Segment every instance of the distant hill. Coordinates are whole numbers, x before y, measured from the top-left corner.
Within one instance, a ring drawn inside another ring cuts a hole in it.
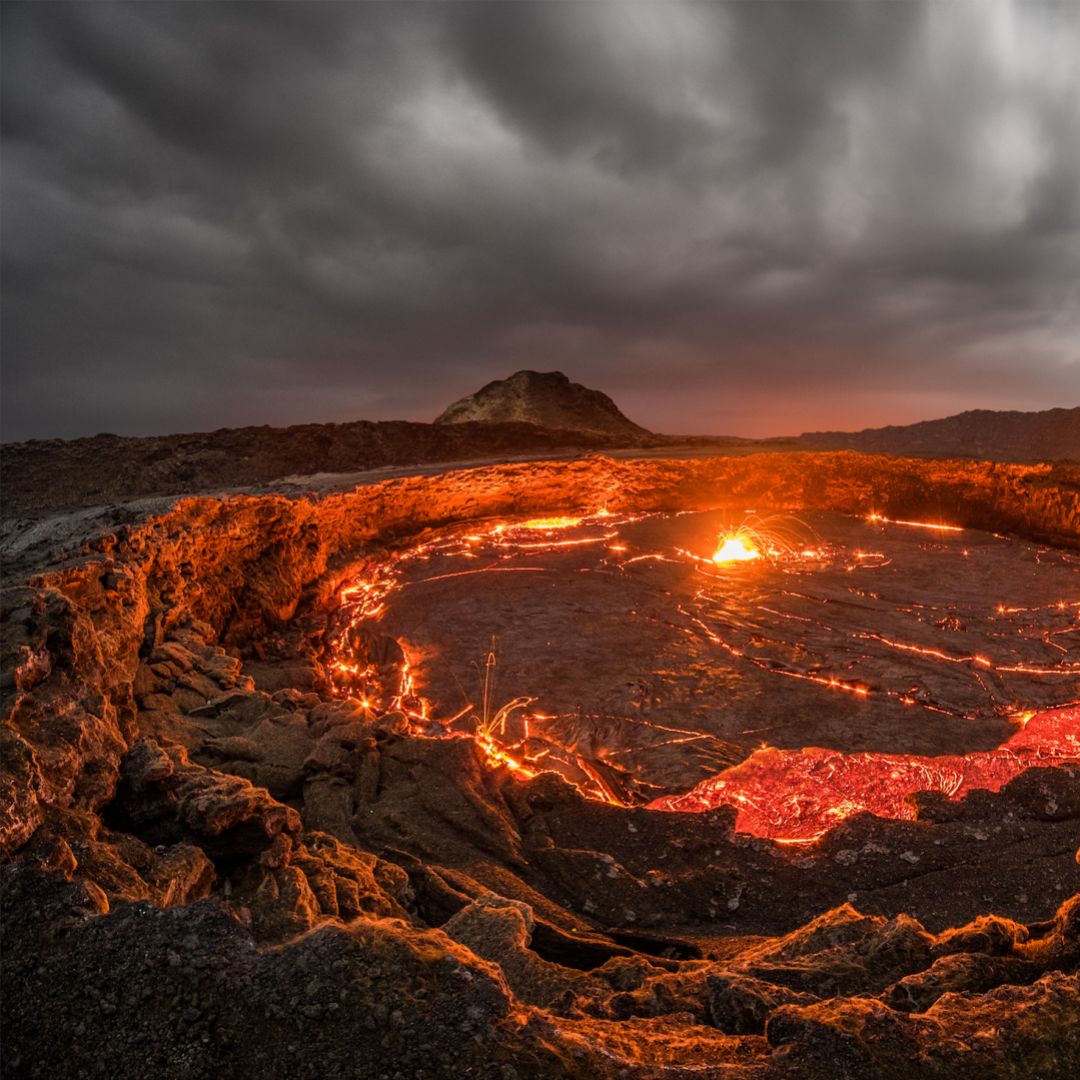
[[[476,392],[450,405],[434,422],[440,425],[474,422],[493,423],[524,422],[555,430],[595,433],[632,439],[649,437],[651,433],[629,420],[606,394],[572,382],[561,372],[541,372],[522,370],[505,379],[491,382]]]
[[[798,443],[816,448],[839,449],[913,456],[959,457],[1012,461],[1080,460],[1080,406],[1034,412],[973,410],[942,419],[852,432],[807,432],[797,438]]]

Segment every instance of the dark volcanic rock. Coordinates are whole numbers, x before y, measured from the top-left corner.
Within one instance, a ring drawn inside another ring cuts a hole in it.
[[[72,440],[34,440],[0,447],[4,473],[4,514],[34,519],[52,510],[94,506],[146,497],[212,491],[262,484],[286,477],[319,473],[347,473],[384,467],[605,448],[628,445],[627,432],[616,430],[549,430],[532,423],[467,423],[450,426],[398,421],[300,425],[288,428],[250,427],[198,433],[132,438],[107,434]]]
[[[750,976],[729,972],[708,976],[708,990],[709,1016],[717,1028],[731,1034],[764,1033],[766,1020],[779,1005],[808,1005],[818,1000],[814,995],[797,991]]]
[[[1006,983],[1022,985],[1033,981],[1041,972],[1037,966],[1017,958],[1005,958],[979,953],[957,953],[939,958],[928,969],[906,976],[888,989],[882,996],[883,1000],[894,1009],[911,1012],[924,1012],[945,993],[984,993]]]
[[[216,772],[190,762],[183,747],[162,748],[152,740],[139,740],[122,762],[122,781],[115,802],[134,831],[155,841],[191,837],[220,855],[232,858],[257,855],[269,847],[279,834],[298,834],[302,828],[299,813],[272,800],[268,792],[241,779]]]
[[[1004,986],[987,994],[945,994],[924,1014],[898,1012],[879,1001],[867,998],[837,999],[806,1006],[780,1006],[768,1021],[765,1035],[772,1046],[787,1048],[796,1075],[807,1079],[846,1077],[888,1080],[952,1078],[958,1075],[1021,1080],[1036,1077],[1059,1080],[1075,1075],[1080,1065],[1080,984],[1076,977],[1054,973],[1031,986]]]
[[[682,509],[725,503],[907,513],[932,499],[954,519],[1075,543],[1079,520],[1075,469],[967,465],[804,454],[781,458],[514,465],[390,482],[324,498],[189,499],[66,547],[22,548],[0,626],[4,660],[4,771],[0,781],[4,1074],[17,1077],[432,1077],[769,1080],[907,1077],[1065,1080],[1080,1069],[1080,899],[1078,770],[1032,769],[995,794],[973,792],[959,802],[919,799],[916,821],[888,821],[858,814],[815,843],[790,847],[733,833],[734,812],[659,813],[590,801],[553,773],[522,781],[486,763],[473,739],[417,736],[400,716],[324,695],[317,662],[332,595],[365,549],[454,520],[579,508]],[[243,673],[245,659],[298,672],[297,687]],[[376,665],[384,653],[373,640],[365,657]]]
[[[815,432],[802,434],[797,441],[809,446],[856,450],[860,452],[943,457],[979,458],[1000,461],[1031,461],[1080,460],[1080,407],[1053,409],[1037,412],[974,410],[941,419],[853,432]]]
[[[10,865],[3,869],[5,1076],[127,1078],[254,1076],[301,1078],[470,1075],[501,1080],[512,1051],[526,1075],[558,1076],[555,1055],[537,1043],[512,1045],[520,1025],[497,970],[440,934],[414,935],[401,922],[362,922],[347,929],[327,926],[280,950],[256,951],[245,928],[216,905],[205,903],[167,911],[136,903],[98,920],[86,918],[95,909],[80,887]]]
[[[505,379],[491,382],[476,392],[450,405],[435,421],[439,426],[475,422],[491,423],[526,422],[546,428],[614,435],[636,439],[649,436],[649,432],[626,418],[607,395],[572,382],[561,372],[538,372],[524,370]]]

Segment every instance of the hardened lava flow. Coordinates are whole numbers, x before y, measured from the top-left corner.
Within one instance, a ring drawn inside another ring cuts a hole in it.
[[[1068,1077],[1080,1071],[1080,471],[1074,468],[887,459],[841,453],[512,464],[394,480],[335,494],[182,499],[152,513],[128,506],[60,521],[13,537],[2,621],[5,691],[2,788],[5,1073],[14,1076],[703,1077],[829,1080],[839,1077]]]

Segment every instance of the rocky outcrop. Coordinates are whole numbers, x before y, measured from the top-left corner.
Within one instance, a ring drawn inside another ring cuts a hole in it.
[[[250,782],[190,763],[185,748],[173,745],[164,747],[149,739],[137,742],[122,760],[122,782],[115,795],[114,810],[136,834],[155,841],[189,837],[206,849],[231,858],[254,857],[266,851],[277,839],[300,833],[301,823],[299,813],[274,801],[265,789],[254,787]]]
[[[135,902],[106,914],[85,886],[21,863],[0,869],[7,986],[17,983],[20,993],[5,995],[6,1070],[23,1077],[70,1075],[136,1077],[183,1075],[378,1076],[390,1067],[407,1075],[538,1076],[658,1078],[685,1074],[763,1080],[955,1076],[958,1070],[979,1078],[1070,1077],[1080,1062],[1080,994],[1073,943],[1065,941],[1070,915],[1064,908],[1048,928],[1032,927],[1042,960],[963,953],[985,969],[1008,959],[1028,964],[1021,979],[954,983],[925,1009],[896,1009],[894,987],[875,994],[876,974],[861,983],[853,970],[846,993],[822,997],[738,973],[739,952],[725,960],[674,962],[642,955],[584,972],[545,962],[529,946],[536,929],[529,906],[492,894],[468,907],[438,932],[412,927],[399,918],[326,924],[273,950],[253,950],[249,930],[220,906],[206,902],[168,909]],[[820,963],[834,966],[831,950],[879,949],[895,971],[939,968],[925,948],[894,947],[887,923],[869,926],[848,908],[816,919],[813,930],[751,946],[751,951],[798,959],[809,976]],[[933,937],[914,925],[910,930],[932,948]]]
[[[98,910],[82,886],[22,867],[6,866],[1,873],[5,933],[5,1075],[25,1077],[87,1076],[124,1078],[244,1076],[300,1077],[404,1075],[429,1077],[462,1074],[501,1078],[504,1064],[516,1059],[522,1075],[557,1076],[557,1058],[538,1039],[520,1040],[521,1020],[496,969],[441,935],[410,932],[399,920],[374,920],[326,926],[278,950],[256,951],[246,928],[219,905],[205,903],[167,910],[136,902],[101,918],[87,918]]]
[[[526,422],[545,428],[615,436],[635,441],[650,435],[648,431],[627,419],[607,395],[572,382],[561,372],[540,372],[523,370],[505,379],[489,383],[476,392],[450,405],[434,422],[438,425],[452,425],[473,422],[489,423]]]

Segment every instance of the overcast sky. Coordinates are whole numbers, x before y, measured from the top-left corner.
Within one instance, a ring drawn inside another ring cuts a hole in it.
[[[558,371],[610,393],[632,419],[662,432],[763,435],[914,421],[977,407],[1035,409],[1080,402],[1080,4],[836,2],[236,3],[12,3],[3,3],[3,439],[202,430],[246,424],[432,417],[450,401],[523,367]]]

